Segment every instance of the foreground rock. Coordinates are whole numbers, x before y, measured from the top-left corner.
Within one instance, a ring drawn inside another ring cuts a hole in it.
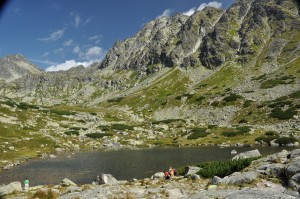
[[[7,195],[17,192],[19,192],[23,191],[22,186],[20,182],[13,182],[9,184],[4,186],[0,187],[0,198],[3,198],[1,197]]]
[[[232,160],[243,159],[249,158],[260,157],[261,155],[259,151],[258,150],[258,149],[254,150],[241,153],[233,157]]]

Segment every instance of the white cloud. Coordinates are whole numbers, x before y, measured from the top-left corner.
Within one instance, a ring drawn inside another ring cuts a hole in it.
[[[166,16],[170,16],[172,12],[172,10],[170,9],[165,9],[167,10],[163,10],[165,11],[160,15],[155,18],[158,18],[165,17]]]
[[[50,55],[50,52],[45,52],[42,56],[42,57],[46,57]]]
[[[52,41],[55,41],[61,38],[64,34],[64,30],[62,29],[55,31],[48,36],[48,37],[43,38],[39,38],[36,40],[46,42]]]
[[[55,48],[54,53],[63,55],[64,51],[64,48],[57,48],[59,49],[56,49]]]
[[[196,12],[197,10],[200,11],[204,9],[206,7],[211,7],[220,8],[222,7],[222,3],[221,2],[214,1],[207,3],[203,3],[196,9],[195,7],[190,9],[190,10],[187,11],[182,13],[183,15],[190,16]]]
[[[92,46],[94,47],[89,48],[86,53],[86,56],[89,57],[100,57],[103,53],[103,52],[102,48],[97,46]]]
[[[75,28],[78,28],[82,20],[81,16],[74,11],[73,10],[70,14],[70,16],[74,17],[74,24]]]
[[[71,46],[73,44],[73,40],[72,39],[65,41],[63,44],[63,46]]]
[[[93,46],[88,48],[84,50],[80,50],[82,49],[78,46],[77,46],[73,48],[73,53],[77,54],[78,55],[80,59],[86,60],[97,59],[101,59],[103,57],[104,53],[103,49],[101,47],[97,46]]]
[[[199,11],[204,9],[206,7],[210,7],[221,8],[222,7],[222,3],[221,2],[213,1],[208,3],[203,3],[199,6],[197,10],[199,10]]]
[[[94,59],[96,60],[92,60],[87,62],[78,62],[74,60],[68,60],[63,63],[58,64],[50,66],[51,67],[46,68],[46,70],[47,72],[54,71],[67,70],[73,67],[79,66],[80,65],[84,65],[82,66],[87,67],[96,62],[101,61],[97,59]]]
[[[101,40],[102,36],[103,35],[95,35],[88,38],[89,41],[94,41],[95,44],[99,44]]]
[[[195,6],[194,8],[191,8],[191,9],[187,11],[182,13],[183,15],[190,16],[196,11],[196,10]]]

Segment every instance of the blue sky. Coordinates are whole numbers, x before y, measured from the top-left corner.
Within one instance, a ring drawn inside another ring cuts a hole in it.
[[[212,2],[201,0],[11,0],[5,6],[0,17],[0,57],[12,54],[21,54],[40,67],[46,70],[54,70],[67,69],[73,66],[80,64],[87,66],[93,62],[101,60],[116,41],[123,40],[132,36],[142,28],[145,24],[154,19],[161,16],[169,16],[177,13],[192,14],[195,10],[203,8],[207,5],[225,8],[226,9],[232,4],[234,0],[220,0]]]

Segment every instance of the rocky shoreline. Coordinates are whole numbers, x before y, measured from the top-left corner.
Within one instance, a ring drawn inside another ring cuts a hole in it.
[[[163,178],[163,173],[156,173],[150,178],[146,178],[141,180],[133,179],[129,181],[119,181],[109,174],[101,174],[98,179],[91,184],[82,185],[80,186],[67,179],[63,179],[59,185],[54,185],[30,187],[30,189],[25,191],[23,190],[20,182],[13,182],[7,185],[0,187],[0,198],[7,198],[21,199],[26,198],[61,198],[65,199],[74,198],[147,198],[291,198],[300,198],[300,149],[296,149],[292,151],[281,150],[281,152],[266,156],[252,162],[251,165],[240,172],[236,172],[222,178],[215,176],[211,179],[202,178],[195,173],[201,168],[191,166],[186,168],[185,176],[177,176],[167,180]],[[261,154],[256,150],[240,153],[232,159],[238,159],[255,157]]]

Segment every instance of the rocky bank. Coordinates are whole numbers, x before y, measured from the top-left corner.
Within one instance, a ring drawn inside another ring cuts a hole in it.
[[[201,168],[194,167],[186,167],[186,176],[177,176],[168,180],[163,179],[163,175],[156,173],[150,178],[140,180],[134,179],[130,181],[119,181],[109,174],[102,174],[91,184],[79,186],[67,179],[62,180],[59,185],[43,186],[31,187],[28,191],[23,191],[20,182],[16,182],[0,187],[0,196],[3,198],[12,198],[16,199],[31,198],[61,198],[65,199],[92,198],[250,198],[284,198],[293,199],[300,198],[300,148],[292,151],[288,151],[284,150],[278,153],[267,156],[254,161],[251,165],[240,172],[236,172],[228,176],[221,178],[216,176],[211,179],[203,179],[194,173]],[[258,151],[252,151],[241,154],[239,154],[233,159],[244,158],[260,155]]]

